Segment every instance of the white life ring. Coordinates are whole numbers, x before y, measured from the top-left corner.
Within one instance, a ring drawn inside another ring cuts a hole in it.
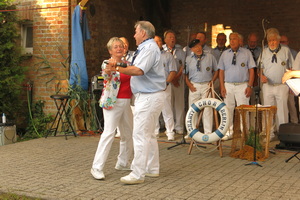
[[[192,104],[187,113],[185,122],[187,131],[189,136],[195,140],[197,142],[206,143],[210,143],[215,142],[221,139],[225,134],[226,133],[229,126],[229,113],[225,103],[220,101],[220,100],[213,98],[206,98],[198,101]],[[220,115],[221,122],[217,130],[216,129],[213,133],[207,134],[202,133],[196,128],[196,124],[193,123],[194,119],[198,115],[197,113],[205,107],[211,107],[217,110]]]

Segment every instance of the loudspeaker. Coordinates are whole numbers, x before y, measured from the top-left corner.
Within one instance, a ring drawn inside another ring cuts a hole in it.
[[[95,103],[93,106],[95,108],[96,116],[95,116],[97,121],[98,127],[99,129],[103,130],[104,124],[103,111],[101,107],[99,105],[99,100],[101,96],[102,92],[102,91],[104,87],[103,83],[104,79],[101,75],[96,75],[92,77],[91,82],[92,93],[92,97]]]
[[[93,76],[91,80],[92,84],[91,83],[92,91],[93,92],[98,91],[102,91],[103,87],[103,80],[104,78],[100,75],[96,75],[94,76]]]
[[[17,141],[16,132],[16,127],[14,124],[13,126],[1,125],[0,128],[0,146],[8,144],[15,143]]]
[[[279,126],[278,139],[280,140],[280,144],[275,147],[277,148],[289,148],[287,149],[294,148],[299,148],[300,146],[300,124],[286,123],[287,124],[282,124]]]

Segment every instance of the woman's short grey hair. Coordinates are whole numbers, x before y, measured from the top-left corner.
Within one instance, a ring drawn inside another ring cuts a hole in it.
[[[145,31],[147,36],[150,38],[154,38],[155,34],[155,27],[148,21],[140,21],[136,22],[136,23],[134,27],[137,28],[139,25],[140,29],[141,29]]]
[[[109,50],[113,49],[112,48],[113,43],[117,41],[118,42],[120,42],[123,46],[124,48],[124,43],[123,42],[120,38],[116,37],[112,37],[112,39],[111,37],[107,44],[107,49]]]

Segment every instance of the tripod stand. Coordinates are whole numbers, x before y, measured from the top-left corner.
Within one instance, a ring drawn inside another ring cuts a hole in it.
[[[176,142],[176,144],[172,146],[167,148],[168,150],[180,145],[185,144],[190,144],[189,153],[190,155],[191,150],[191,146],[192,146],[194,142],[193,141],[190,143],[186,142],[185,137],[186,133],[185,135],[185,130],[184,133],[182,135],[182,140],[180,142]],[[200,116],[198,120],[198,125],[199,123],[199,119],[203,118],[201,117],[203,113],[203,110],[200,114]],[[204,146],[197,145],[197,146],[203,148],[207,148]]]
[[[185,137],[186,133],[185,135],[185,130],[184,133],[182,135],[182,140],[180,142],[176,142],[176,144],[172,146],[167,148],[168,150],[180,145],[184,144],[188,144],[193,145],[194,142],[193,141],[190,143],[186,142]],[[198,125],[199,123],[199,119],[203,118],[201,117],[203,113],[203,110],[200,114],[200,116],[198,120]],[[204,146],[197,145],[197,146],[203,148],[207,148]],[[189,149],[189,155],[191,151],[191,145]]]
[[[300,159],[297,155],[300,153],[300,149],[298,152],[293,155],[285,161],[286,163],[290,161],[291,159],[295,157],[299,160],[300,160]]]
[[[212,85],[208,91],[206,98],[208,98],[211,94],[212,98],[216,98],[214,87],[213,83]],[[213,111],[213,115],[215,126],[216,127],[220,126],[219,125],[219,123],[218,114],[216,110]],[[220,156],[221,157],[223,156],[222,143],[222,142],[220,139],[218,142],[217,140],[217,144]],[[198,145],[196,143],[193,139],[190,144],[189,151],[188,149],[188,154],[190,155],[194,144],[195,144],[199,147],[206,148],[206,146],[202,146]],[[204,110],[202,110],[199,115],[199,117],[197,122],[198,126],[202,117],[203,113]]]
[[[182,134],[182,140],[180,142],[176,142],[176,144],[172,146],[167,148],[168,150],[180,145],[185,144],[190,144],[186,142],[185,137],[184,139],[185,134]]]
[[[168,150],[180,145],[185,144],[190,144],[186,142],[185,138],[186,132],[184,128],[182,136],[182,140],[180,142],[176,142],[176,144],[172,146],[167,148]],[[186,93],[188,92],[184,91],[184,99],[186,99],[187,95],[186,97]],[[186,108],[184,108],[184,115],[185,117],[186,109]],[[183,89],[186,90],[186,88]]]
[[[214,88],[213,83],[212,85],[207,91],[206,98],[210,97],[210,93],[212,97],[215,98]],[[188,154],[190,154],[192,149],[193,145],[197,145],[197,147],[206,148],[208,147],[204,146],[202,146],[195,143],[193,139],[189,144],[190,144],[189,151],[188,149]],[[177,144],[168,148],[169,149],[170,149],[176,146],[183,144],[188,144],[185,139],[184,135],[183,134],[183,138],[181,142],[177,142]],[[198,124],[199,125],[202,118],[203,112],[205,110],[202,110],[199,114],[198,121],[197,119],[197,124],[196,128],[198,129],[199,128]],[[214,116],[216,127],[219,125],[218,120],[217,112],[215,110],[214,115]],[[220,156],[222,157],[222,148],[219,142],[218,143],[218,144],[220,152]]]
[[[186,133],[186,130],[184,129],[182,136],[182,140],[180,142],[176,142],[176,144],[172,146],[167,148],[168,150],[180,145],[185,144],[191,144],[187,142],[186,141],[185,137]],[[188,89],[184,88],[185,92],[184,90],[184,100],[185,102],[187,98],[188,100],[188,96],[187,93],[189,92],[185,91]],[[186,115],[187,109],[185,106],[184,111],[184,116]]]

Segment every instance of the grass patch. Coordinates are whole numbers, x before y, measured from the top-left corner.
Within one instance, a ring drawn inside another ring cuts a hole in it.
[[[11,193],[0,193],[0,200],[41,200],[43,199],[28,197],[23,195],[19,195]]]

